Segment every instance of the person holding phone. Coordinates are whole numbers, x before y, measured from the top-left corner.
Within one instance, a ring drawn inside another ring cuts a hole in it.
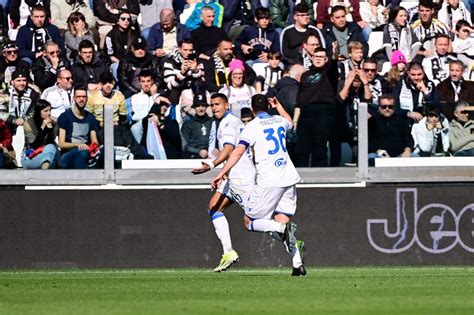
[[[172,104],[177,104],[179,100],[182,91],[191,88],[192,82],[197,80],[201,80],[204,74],[203,65],[198,61],[194,50],[193,43],[190,39],[183,39],[179,44],[178,48],[174,50],[170,57],[166,58],[163,65],[164,73],[164,79],[168,89],[170,90],[169,98]]]

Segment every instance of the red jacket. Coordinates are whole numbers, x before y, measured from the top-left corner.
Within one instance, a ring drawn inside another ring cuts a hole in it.
[[[8,127],[5,122],[6,121],[0,120],[0,143],[1,143],[3,147],[10,149],[11,149],[12,139],[12,135]]]

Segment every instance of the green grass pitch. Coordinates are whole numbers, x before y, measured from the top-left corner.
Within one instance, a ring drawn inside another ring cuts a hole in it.
[[[447,314],[452,315],[459,314],[474,315],[474,267],[465,268],[437,267],[415,268],[408,267],[394,268],[308,268],[308,277],[289,277],[289,269],[256,269],[234,268],[218,275],[209,270],[198,269],[166,270],[162,269],[118,270],[13,271],[0,271],[0,314],[10,315],[21,314],[190,314],[280,314],[288,315],[301,314],[404,314]]]

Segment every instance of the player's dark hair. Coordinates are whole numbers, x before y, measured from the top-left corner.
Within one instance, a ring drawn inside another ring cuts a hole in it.
[[[228,99],[226,95],[222,93],[216,93],[211,96],[211,100],[214,99],[219,98],[223,99],[226,103],[228,103]]]
[[[252,108],[255,113],[262,112],[267,112],[269,107],[268,100],[266,96],[261,94],[255,94],[251,99],[251,104]]]

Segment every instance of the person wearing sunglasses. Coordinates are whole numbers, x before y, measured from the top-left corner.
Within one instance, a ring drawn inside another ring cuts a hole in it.
[[[414,144],[411,134],[408,120],[404,117],[400,116],[395,110],[395,100],[393,96],[384,93],[379,101],[378,111],[368,119],[368,133],[369,165],[373,166],[376,158],[405,157],[410,157],[412,152],[412,148]]]
[[[24,61],[19,58],[19,52],[17,46],[12,42],[6,42],[3,47],[2,51],[2,55],[0,57],[0,82],[2,82],[2,86],[1,89],[4,90],[9,86],[11,78],[11,74],[17,69],[25,69],[29,71],[30,65]]]
[[[74,82],[71,71],[67,69],[64,69],[59,71],[57,75],[56,84],[44,90],[41,96],[41,98],[48,101],[51,105],[51,119],[56,122],[58,117],[67,109],[71,108],[73,104],[72,105],[73,84]]]
[[[470,104],[464,101],[461,101],[456,104],[454,112],[454,119],[450,123],[450,149],[454,156],[474,156],[474,121],[471,116],[474,115],[474,107],[468,105]]]
[[[34,83],[42,90],[52,86],[56,83],[56,78],[59,71],[65,69],[70,69],[71,67],[69,62],[65,56],[63,56],[62,52],[57,44],[50,41],[45,44],[44,49],[42,56],[37,59],[34,63],[32,67],[32,71],[34,78]]]

